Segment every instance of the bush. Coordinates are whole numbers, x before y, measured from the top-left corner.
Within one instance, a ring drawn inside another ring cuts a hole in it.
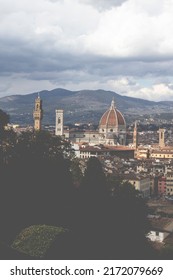
[[[56,237],[68,231],[68,230],[61,227],[50,226],[46,225],[34,225],[24,229],[17,237],[12,244],[12,248],[18,251],[26,254],[30,256],[41,258],[45,255],[48,249],[49,249]]]

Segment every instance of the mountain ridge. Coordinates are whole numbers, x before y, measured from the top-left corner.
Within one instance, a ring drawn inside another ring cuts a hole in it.
[[[112,91],[108,91],[100,89],[96,90],[84,90],[72,91],[61,88],[56,88],[52,90],[43,90],[39,92],[40,97],[43,101],[44,118],[42,123],[49,124],[55,124],[55,109],[64,109],[64,118],[66,123],[80,122],[85,123],[87,122],[98,123],[101,116],[109,107],[113,98],[118,109],[124,114],[139,114],[164,112],[173,111],[173,101],[162,101],[158,102],[122,95]],[[17,94],[0,98],[0,108],[9,114],[12,122],[17,122],[20,124],[33,124],[33,117],[32,117],[35,99],[38,94],[38,92],[34,92],[23,95]]]

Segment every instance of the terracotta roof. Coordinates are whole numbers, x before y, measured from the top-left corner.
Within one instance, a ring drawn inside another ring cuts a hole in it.
[[[120,150],[129,151],[133,150],[134,152],[135,149],[130,147],[122,146],[112,146],[108,145],[110,146],[105,145],[105,147],[107,147],[112,150]]]
[[[134,149],[122,146],[102,146],[104,147],[98,146],[89,146],[85,147],[80,147],[80,150],[83,151],[134,151]]]
[[[148,174],[147,176],[140,174],[131,173],[129,174],[123,174],[122,179],[126,180],[130,180],[139,181],[146,179],[149,179],[150,177]]]
[[[116,109],[114,105],[114,101],[112,101],[111,106],[103,115],[100,120],[100,124],[98,125],[103,126],[109,127],[121,125],[126,125],[125,120],[123,116],[120,111]]]
[[[156,230],[160,230],[167,231],[167,226],[171,223],[173,223],[173,219],[172,218],[168,218],[161,217],[157,218],[149,218],[150,223],[151,225],[151,229]]]
[[[156,150],[154,151],[152,151],[151,154],[173,154],[173,150],[171,151],[170,151]]]

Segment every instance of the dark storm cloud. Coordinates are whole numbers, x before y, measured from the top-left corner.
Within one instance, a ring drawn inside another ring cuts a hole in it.
[[[97,77],[114,77],[118,75],[127,75],[141,77],[151,74],[155,76],[160,76],[173,75],[173,61],[170,56],[165,58],[160,56],[150,57],[131,57],[127,58],[113,57],[115,56],[110,57],[98,55],[78,53],[65,51],[54,48],[49,48],[45,45],[38,42],[31,44],[24,40],[20,39],[11,39],[5,38],[5,40],[1,42],[1,46],[0,59],[1,63],[0,72],[5,75],[15,73],[30,73],[30,77],[34,77],[33,73],[39,72],[39,79],[44,78],[48,75],[47,79],[51,80],[51,74],[54,81],[54,73],[60,72],[64,74],[64,80],[66,80],[65,72],[76,73],[80,71],[89,75],[94,75]],[[77,74],[76,77],[72,77],[77,81],[79,77]]]
[[[0,85],[0,91],[3,95],[11,93],[22,92],[59,86],[67,87],[71,89],[80,88],[99,88],[114,89],[115,84],[117,91],[137,96],[140,89],[139,80],[142,88],[144,83],[142,85],[143,80],[149,78],[153,83],[157,80],[160,85],[160,92],[164,94],[172,89],[173,63],[172,39],[173,27],[172,15],[173,11],[173,1],[159,0],[146,1],[130,0],[72,0],[1,0],[0,21]],[[153,95],[159,87],[148,90],[148,96]],[[146,88],[140,93],[147,92]]]

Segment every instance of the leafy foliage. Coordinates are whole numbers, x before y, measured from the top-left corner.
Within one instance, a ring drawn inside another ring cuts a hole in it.
[[[28,255],[41,258],[45,255],[47,251],[50,247],[52,243],[55,239],[58,236],[68,231],[62,227],[58,227],[45,225],[35,225],[24,229],[17,237],[14,241],[12,245],[12,248]]]
[[[0,131],[2,131],[3,130],[5,125],[7,125],[8,122],[9,124],[9,115],[0,109]]]
[[[70,169],[73,179],[74,185],[77,187],[79,187],[81,183],[83,176],[82,171],[80,166],[80,162],[78,158],[74,158],[71,160]]]

